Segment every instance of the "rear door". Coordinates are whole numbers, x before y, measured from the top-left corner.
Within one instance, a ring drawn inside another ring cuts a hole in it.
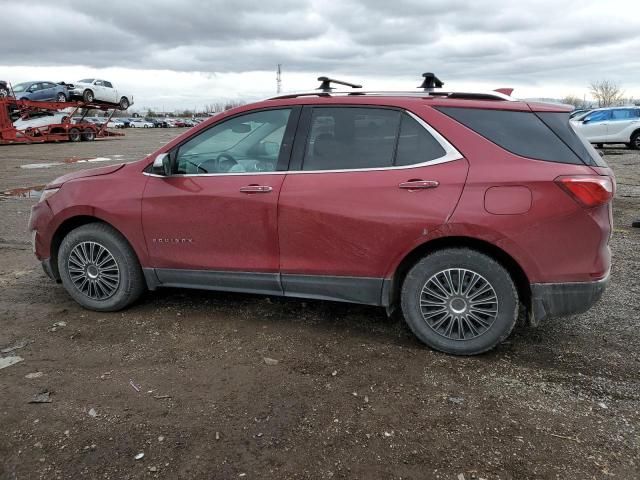
[[[405,254],[421,243],[437,228],[443,225],[452,212],[461,193],[468,169],[466,160],[442,137],[417,116],[398,109],[374,107],[317,106],[304,108],[289,173],[285,179],[280,196],[278,220],[281,278],[285,294],[380,304],[384,279],[392,275],[391,269]]]
[[[629,141],[632,126],[635,131],[636,126],[640,124],[640,118],[638,118],[637,114],[640,110],[628,108],[620,108],[611,110],[611,119],[608,126],[608,135],[609,141],[617,141],[625,143]]]

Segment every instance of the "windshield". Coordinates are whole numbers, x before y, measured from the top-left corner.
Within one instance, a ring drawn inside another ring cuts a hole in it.
[[[81,79],[83,80],[80,80],[76,83],[93,83],[94,79]]]
[[[23,92],[32,84],[28,83],[21,83],[14,86],[13,87],[13,91],[16,92]]]

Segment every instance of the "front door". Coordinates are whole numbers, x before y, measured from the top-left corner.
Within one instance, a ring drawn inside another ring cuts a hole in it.
[[[400,260],[404,254],[426,240],[434,230],[444,224],[455,207],[463,188],[468,168],[467,161],[442,137],[418,117],[401,110],[369,107],[323,107],[306,108],[299,124],[311,126],[297,137],[291,169],[285,180],[280,197],[279,212],[280,263],[283,288],[286,295],[325,298],[373,304],[382,303],[383,281],[391,275],[390,268]]]
[[[582,125],[579,131],[589,142],[594,143],[604,142],[608,140],[608,128],[611,117],[611,110],[596,110],[585,117],[582,121]]]
[[[170,176],[149,176],[144,194],[142,211],[144,232],[151,264],[162,284],[260,292],[279,292],[279,255],[277,231],[277,201],[286,172],[290,152],[292,132],[299,112],[290,108],[251,112],[222,120],[210,128],[200,131],[170,152],[174,173]]]

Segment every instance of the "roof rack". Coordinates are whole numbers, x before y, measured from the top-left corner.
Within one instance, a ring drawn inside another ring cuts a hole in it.
[[[293,92],[268,98],[264,100],[289,99],[303,97],[326,97],[349,96],[379,96],[402,97],[414,97],[427,99],[439,97],[461,99],[489,100],[510,101],[516,101],[516,99],[498,91],[439,91],[433,90],[428,92],[422,91],[336,91],[327,92],[323,91],[319,92],[315,91],[311,92]]]
[[[361,85],[354,84],[347,82],[334,79],[324,76],[318,77],[318,81],[322,82],[317,91],[311,92],[301,92],[284,94],[269,98],[266,100],[286,99],[310,96],[326,97],[337,96],[407,96],[423,98],[443,97],[448,98],[465,99],[488,100],[516,101],[510,94],[514,89],[507,89],[503,88],[492,91],[473,91],[469,92],[461,91],[448,91],[442,90],[444,83],[434,74],[430,72],[422,73],[423,80],[422,84],[418,87],[422,91],[367,91],[363,90],[351,91],[334,91],[332,84],[344,85],[356,89],[362,89]]]
[[[445,84],[436,76],[432,72],[427,72],[422,75],[424,78],[423,83],[417,88],[421,88],[425,91],[431,91],[437,88],[442,88]]]
[[[362,88],[362,85],[355,84],[335,79],[330,78],[325,76],[322,76],[317,78],[318,81],[322,82],[318,90],[325,92],[330,92],[335,88],[331,87],[332,83],[351,87],[352,88]]]

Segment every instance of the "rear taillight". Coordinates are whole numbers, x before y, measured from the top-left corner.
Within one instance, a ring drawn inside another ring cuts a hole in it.
[[[613,198],[613,183],[610,177],[602,176],[579,175],[577,176],[561,176],[555,179],[555,182],[573,198],[586,207],[593,207],[606,204]]]

